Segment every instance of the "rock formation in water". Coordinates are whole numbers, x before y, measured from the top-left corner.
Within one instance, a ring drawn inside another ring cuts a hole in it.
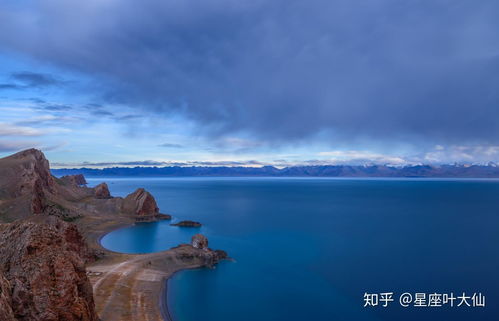
[[[94,187],[94,196],[99,199],[106,199],[111,198],[110,192],[106,183],[102,183]]]
[[[138,216],[153,216],[159,214],[159,209],[153,196],[142,188],[139,188],[134,192],[130,194],[124,199],[123,208],[124,212],[128,212]]]
[[[130,215],[134,217],[136,221],[149,221],[153,220],[162,219],[168,220],[171,219],[171,216],[167,214],[163,214],[159,213],[159,209],[155,200],[153,196],[143,188],[138,188],[136,191],[128,195],[123,201],[122,212]]]
[[[75,175],[67,175],[60,178],[60,180],[66,184],[71,185],[78,186],[87,185],[87,182],[85,178],[82,174],[77,174]]]
[[[175,252],[178,259],[184,262],[202,262],[202,265],[209,267],[213,266],[220,262],[221,260],[228,259],[228,256],[226,252],[222,250],[213,250],[208,247],[208,239],[204,235],[200,234],[195,234],[191,240],[191,244],[182,244],[175,248]]]
[[[7,321],[11,310],[15,319],[20,320],[52,321],[63,320],[98,321],[95,311],[91,285],[86,275],[85,262],[91,255],[75,225],[63,221],[53,216],[40,215],[21,221],[0,225],[0,278],[0,285],[2,289],[0,300],[7,304],[0,309],[0,316],[6,315]]]
[[[200,234],[197,234],[193,236],[191,240],[191,244],[194,248],[201,249],[207,249],[208,247],[208,240],[204,235]]]
[[[170,224],[171,226],[188,227],[201,227],[202,225],[201,223],[193,221],[188,220],[184,220],[177,223],[171,224]]]
[[[159,213],[156,217],[158,220],[171,220],[172,218],[172,216],[168,214]]]

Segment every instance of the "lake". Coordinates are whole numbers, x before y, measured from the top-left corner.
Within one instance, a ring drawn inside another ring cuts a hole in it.
[[[189,270],[178,273],[168,282],[168,305],[176,321],[285,321],[312,320],[316,321],[347,320],[497,320],[499,313],[499,180],[380,179],[277,178],[88,178],[91,186],[106,180],[113,196],[124,196],[142,186],[154,195],[162,212],[173,215],[174,220],[195,220],[204,224],[200,229],[184,229],[170,226],[168,221],[141,224],[112,232],[102,239],[102,245],[111,250],[130,253],[140,253],[164,250],[181,243],[188,243],[192,234],[201,233],[208,236],[210,248],[226,250],[234,260],[221,263],[214,269]],[[486,296],[486,307],[451,306],[431,307],[401,307],[398,296],[405,292],[411,293],[469,295],[480,293]],[[364,294],[378,294],[392,291],[394,301],[387,306],[364,307]]]

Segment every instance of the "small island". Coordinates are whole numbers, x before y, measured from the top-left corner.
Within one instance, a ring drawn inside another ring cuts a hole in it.
[[[171,226],[186,227],[201,227],[202,225],[201,223],[194,221],[188,220],[184,220],[177,223],[170,224]]]

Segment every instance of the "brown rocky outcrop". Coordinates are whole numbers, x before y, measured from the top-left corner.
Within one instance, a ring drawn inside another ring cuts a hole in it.
[[[112,221],[119,217],[123,220],[142,221],[149,221],[171,219],[170,215],[160,213],[154,197],[143,189],[139,189],[125,198],[111,196],[107,184],[103,183],[94,188],[90,188],[83,185],[86,181],[83,175],[76,175],[66,176],[59,179],[51,175],[48,162],[41,151],[34,149],[29,149],[4,158],[0,158],[0,222],[12,222],[18,219],[26,218],[34,214],[42,214],[53,215],[67,221],[79,223],[83,218],[90,217]]]
[[[111,198],[110,192],[107,184],[106,183],[102,183],[94,187],[94,196],[99,199],[106,199]]]
[[[55,321],[63,320],[98,321],[95,311],[91,285],[87,277],[85,269],[85,259],[90,257],[89,251],[75,225],[63,221],[53,216],[40,215],[12,223],[0,225],[0,273],[5,279],[0,278],[2,293],[0,300],[10,303],[10,308],[16,320]],[[4,308],[0,313],[9,313],[9,308]]]
[[[5,198],[17,199],[17,203],[23,208],[23,212],[30,214],[39,214],[43,213],[47,205],[47,198],[49,194],[56,194],[56,187],[55,181],[50,172],[49,163],[41,151],[34,149],[29,149],[10,156],[3,159],[0,165],[0,197]]]
[[[21,185],[22,183],[21,189],[26,190],[38,183],[42,189],[44,189],[51,193],[55,193],[55,182],[50,172],[49,163],[42,152],[36,149],[29,149],[15,154],[10,157],[13,159],[21,160],[22,162],[18,168],[17,168],[22,179]]]
[[[138,216],[154,216],[159,214],[159,209],[155,200],[153,196],[143,188],[139,188],[134,192],[130,194],[124,199],[123,204],[123,212]]]
[[[66,184],[70,185],[77,186],[87,185],[87,182],[83,174],[78,174],[74,175],[69,175],[63,176],[59,179]]]
[[[204,235],[200,234],[197,234],[193,236],[192,235],[191,244],[194,248],[201,249],[207,249],[208,247],[208,240]]]
[[[179,223],[170,224],[171,226],[188,227],[201,227],[202,225],[201,223],[194,221],[188,220],[184,220],[184,221],[177,222]]]
[[[191,240],[191,244],[183,244],[175,248],[174,248],[176,255],[177,259],[181,260],[186,263],[193,262],[200,262],[201,260],[203,266],[211,267],[215,265],[222,260],[229,258],[226,252],[222,250],[213,250],[208,247],[208,239],[204,235],[200,234],[195,234]]]

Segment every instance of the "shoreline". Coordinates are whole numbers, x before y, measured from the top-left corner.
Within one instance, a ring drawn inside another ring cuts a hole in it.
[[[162,287],[160,291],[159,300],[158,304],[163,321],[174,321],[172,316],[170,312],[167,300],[168,295],[167,290],[168,292],[168,283],[172,276],[176,273],[183,270],[178,271],[173,273],[169,276],[164,279]],[[118,230],[128,228],[136,225],[138,223],[134,223],[130,224],[120,224],[114,227],[110,227],[110,229],[105,232],[100,234],[96,241],[99,245],[102,250],[107,251],[111,253],[131,255],[154,254],[154,253],[144,253],[132,254],[114,251],[108,249],[102,245],[102,239],[107,235]],[[155,221],[153,222],[144,222],[147,223],[154,223],[159,221]],[[156,252],[157,253],[161,252]]]
[[[196,249],[189,245],[185,244],[160,252],[140,254],[130,254],[112,251],[104,247],[100,241],[106,235],[118,229],[132,226],[136,223],[123,217],[125,221],[100,222],[98,229],[93,229],[94,225],[84,221],[77,224],[85,238],[89,247],[101,253],[102,257],[86,265],[88,276],[92,285],[96,310],[102,321],[153,320],[173,321],[167,302],[168,281],[176,273],[187,269],[200,268],[206,266],[206,262],[203,258],[203,250]]]
[[[160,302],[159,303],[160,308],[162,317],[163,317],[164,321],[173,321],[173,319],[170,312],[167,301],[168,295],[167,290],[168,292],[168,283],[171,278],[173,274],[163,282],[163,286],[161,290]]]

